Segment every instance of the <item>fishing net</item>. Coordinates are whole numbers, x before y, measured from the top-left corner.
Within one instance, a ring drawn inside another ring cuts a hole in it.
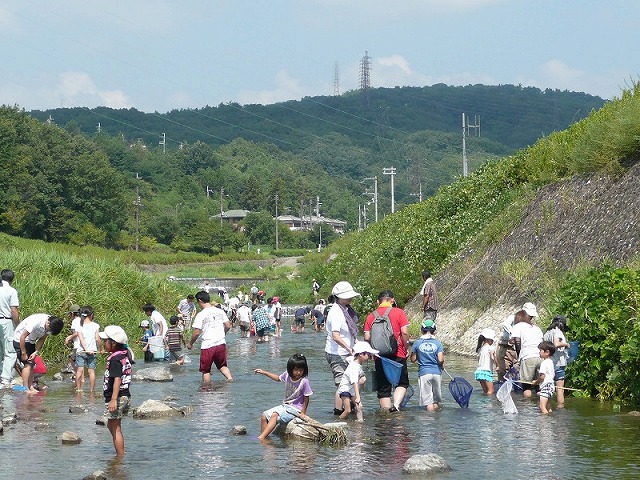
[[[414,394],[414,390],[412,386],[410,384],[407,388],[406,392],[400,405],[401,408],[405,408]]]
[[[511,395],[513,387],[513,382],[511,379],[507,378],[503,384],[498,390],[496,396],[501,403],[505,414],[517,414],[518,411]]]
[[[458,403],[461,408],[468,408],[469,404],[469,400],[471,396],[473,389],[472,385],[468,381],[461,377],[452,378],[449,384],[449,390],[454,400]]]
[[[380,358],[385,376],[391,385],[394,387],[398,385],[402,371],[403,365],[400,363],[385,357],[380,356]]]

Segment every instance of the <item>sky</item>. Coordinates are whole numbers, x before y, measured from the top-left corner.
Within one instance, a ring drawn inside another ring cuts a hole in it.
[[[360,87],[360,65],[365,53],[369,56],[371,87],[486,84],[509,84],[583,92],[609,99],[619,96],[640,75],[640,0],[169,0],[0,0],[0,104],[16,105],[29,111],[63,107],[91,107],[134,108],[146,112],[215,106],[221,103],[267,104],[313,96],[340,94]]]

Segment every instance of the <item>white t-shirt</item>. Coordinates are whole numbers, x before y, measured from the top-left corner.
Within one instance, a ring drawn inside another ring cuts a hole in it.
[[[79,315],[75,315],[71,323],[71,327],[72,332],[79,332],[81,331],[81,327],[80,322],[81,322],[81,318]],[[73,339],[73,348],[77,351],[81,350],[82,346],[81,345],[79,336],[75,336]]]
[[[12,317],[11,307],[19,307],[19,301],[17,292],[8,282],[4,281],[0,281],[0,316],[4,317],[7,319],[11,319]]]
[[[166,335],[168,328],[166,320],[162,314],[158,310],[154,310],[150,317],[152,325],[152,329],[155,336],[160,335],[160,324],[162,327],[162,338]]]
[[[251,309],[247,306],[243,304],[238,307],[236,311],[239,323],[249,324],[251,320]]]
[[[545,375],[544,379],[541,385],[541,387],[546,384],[554,385],[554,381],[555,371],[552,359],[548,358],[542,361],[539,368],[539,373]]]
[[[46,323],[50,315],[46,313],[40,313],[38,314],[33,314],[25,318],[15,329],[13,340],[14,341],[19,343],[22,335],[26,330],[29,334],[26,338],[26,342],[35,344],[37,340],[46,335]]]
[[[329,311],[326,321],[326,327],[327,335],[325,347],[325,352],[336,355],[345,356],[349,355],[350,352],[334,341],[332,336],[333,332],[339,332],[340,336],[345,343],[351,347],[353,347],[354,340],[350,333],[342,310],[339,304],[335,304]]]
[[[226,315],[221,309],[211,306],[203,309],[196,315],[192,327],[201,330],[200,338],[202,341],[201,349],[205,349],[226,343],[224,325],[228,320]]]
[[[345,370],[338,388],[338,393],[350,392],[348,393],[352,396],[355,396],[355,391],[354,384],[357,383],[362,372],[362,368],[361,364],[353,359],[349,364]]]
[[[539,351],[538,346],[543,340],[543,334],[541,330],[538,326],[530,324],[526,322],[521,322],[513,326],[511,337],[514,338],[520,338],[521,345],[520,350],[519,360],[524,360],[530,358],[534,358],[539,356]]]
[[[77,351],[84,351],[90,353],[97,353],[97,345],[96,334],[100,329],[99,324],[93,321],[89,322],[86,322],[81,326],[80,331],[84,339],[86,348],[82,350],[81,344]]]
[[[494,363],[492,358],[491,353],[495,351],[495,346],[487,344],[483,344],[481,348],[479,353],[478,370],[485,370],[493,372],[494,368]]]

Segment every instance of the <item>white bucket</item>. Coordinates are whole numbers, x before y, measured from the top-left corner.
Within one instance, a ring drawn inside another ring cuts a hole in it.
[[[151,336],[148,341],[150,350],[153,354],[155,360],[162,360],[165,358],[164,341],[162,336]]]

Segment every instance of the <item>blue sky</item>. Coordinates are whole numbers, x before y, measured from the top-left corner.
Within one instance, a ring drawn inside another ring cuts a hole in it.
[[[18,105],[28,110],[76,106],[126,108],[133,107],[146,112],[199,107],[229,102],[266,104],[310,96],[334,94],[334,65],[338,62],[340,93],[359,87],[359,64],[366,51],[371,58],[371,87],[478,84],[513,84],[585,92],[609,99],[620,95],[621,89],[638,79],[640,71],[640,0],[179,0],[64,0],[0,0],[0,104]]]

